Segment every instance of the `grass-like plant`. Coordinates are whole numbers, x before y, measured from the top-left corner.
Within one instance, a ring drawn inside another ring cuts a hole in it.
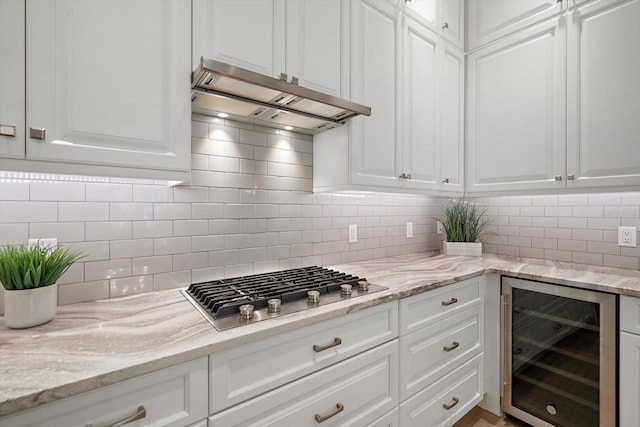
[[[479,237],[483,229],[487,224],[488,221],[485,216],[485,210],[480,208],[474,203],[464,199],[448,199],[443,204],[444,218],[442,222],[444,226],[448,242],[475,242]]]
[[[74,262],[83,257],[82,253],[58,247],[54,249],[34,244],[30,249],[21,244],[20,246],[6,246],[0,248],[0,281],[6,290],[17,290],[37,288],[53,285],[68,269]]]

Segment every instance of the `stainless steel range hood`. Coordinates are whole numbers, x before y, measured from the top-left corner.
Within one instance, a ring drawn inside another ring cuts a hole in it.
[[[295,131],[307,134],[315,134],[342,125],[347,120],[358,115],[371,115],[371,108],[287,82],[214,60],[202,58],[200,66],[192,75],[192,111],[201,114],[223,117],[270,127]]]

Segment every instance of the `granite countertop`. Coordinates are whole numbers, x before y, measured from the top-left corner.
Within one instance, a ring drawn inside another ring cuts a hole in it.
[[[192,305],[176,290],[142,294],[128,297],[62,306],[54,320],[42,326],[23,330],[8,330],[0,316],[0,416],[13,413],[198,358],[233,347],[385,302],[405,297],[487,273],[494,273],[596,290],[640,297],[640,271],[487,255],[478,258],[437,256],[427,253],[394,257],[328,267],[364,277],[372,282],[389,288],[384,291],[221,332],[216,331]]]

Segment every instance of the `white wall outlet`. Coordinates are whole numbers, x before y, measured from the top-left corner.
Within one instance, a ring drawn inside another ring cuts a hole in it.
[[[356,243],[358,239],[357,228],[357,224],[350,224],[349,227],[349,237],[348,239],[349,243]]]
[[[406,225],[406,237],[408,238],[412,238],[413,236],[413,223],[411,222],[407,222]]]
[[[32,248],[34,246],[39,245],[39,246],[44,248],[55,249],[58,245],[58,243],[57,238],[43,238],[39,239],[28,239],[28,248]]]
[[[624,247],[636,247],[636,227],[618,227],[618,245]]]
[[[437,234],[443,234],[444,232],[444,226],[442,222],[441,221],[437,221],[436,224],[436,230]]]

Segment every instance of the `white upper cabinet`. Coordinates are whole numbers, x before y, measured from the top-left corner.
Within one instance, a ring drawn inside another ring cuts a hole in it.
[[[193,0],[193,68],[197,66],[202,56],[241,67],[276,78],[286,75],[289,82],[295,76],[300,85],[336,96],[344,96],[343,81],[342,56],[345,30],[342,18],[343,1],[339,0]]]
[[[460,48],[464,48],[464,4],[463,0],[403,0],[405,5],[405,13],[415,19],[423,25],[444,37]]]
[[[441,191],[462,193],[464,189],[464,101],[465,93],[464,82],[465,56],[463,51],[445,42],[442,51],[442,70],[440,82],[440,124],[439,148],[440,170],[438,176]]]
[[[565,17],[561,17],[520,32],[513,36],[468,55],[467,140],[467,192],[488,191],[544,189],[564,188],[566,137],[566,46]]]
[[[190,100],[189,96],[190,62],[191,9],[188,2],[143,0],[127,1],[27,0],[26,5],[26,155],[27,163],[6,164],[21,170],[140,177],[175,180],[188,180],[190,166]]]
[[[568,181],[568,187],[590,187],[640,185],[640,121],[637,116],[640,109],[640,86],[638,78],[640,63],[640,0],[618,1],[593,1],[569,12],[568,39],[568,152],[567,174],[572,180]]]
[[[25,115],[24,95],[25,85],[24,58],[24,44],[19,41],[24,39],[24,0],[1,0],[0,5],[0,157],[9,157],[24,158],[25,150],[25,132],[24,127]]]
[[[494,41],[531,25],[558,14],[563,10],[563,4],[568,0],[467,0],[467,13],[469,17],[467,28],[467,50],[470,51],[488,43]]]

